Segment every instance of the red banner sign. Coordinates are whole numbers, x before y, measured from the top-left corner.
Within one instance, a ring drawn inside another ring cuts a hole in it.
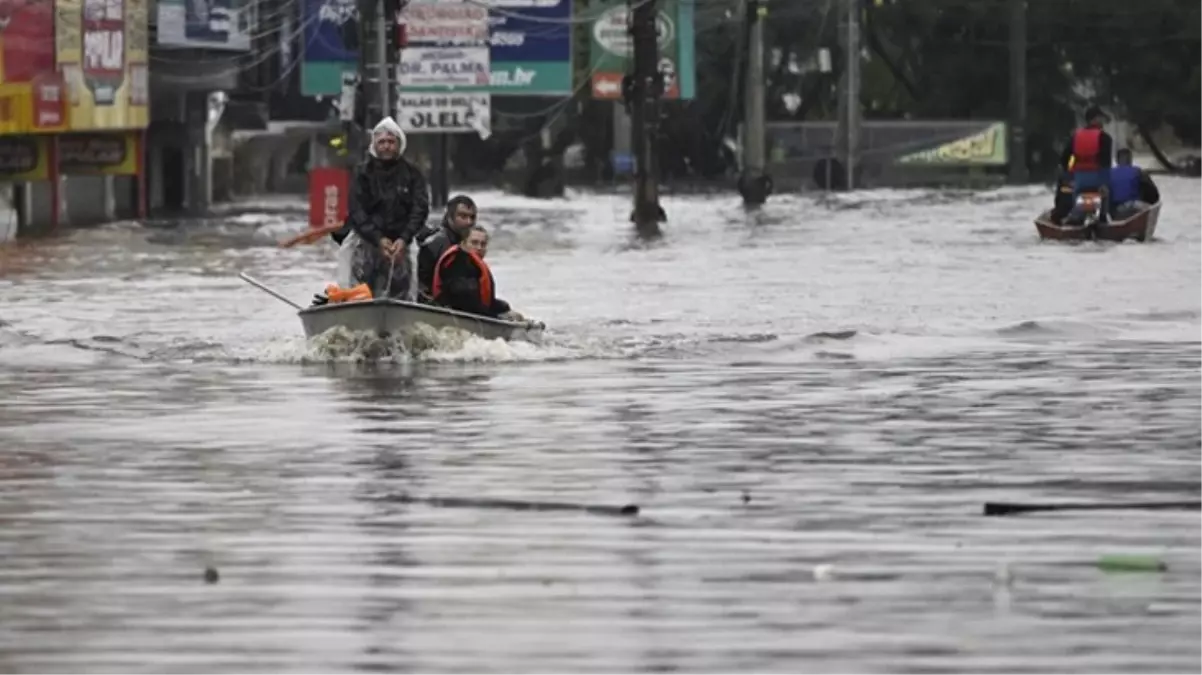
[[[33,81],[33,114],[32,127],[37,130],[57,129],[66,126],[66,98],[65,85],[62,76],[54,72],[38,74]]]
[[[339,226],[347,219],[349,197],[348,193],[349,175],[347,170],[335,167],[323,167],[310,170],[309,177],[309,223],[311,228],[320,228],[332,226]]]

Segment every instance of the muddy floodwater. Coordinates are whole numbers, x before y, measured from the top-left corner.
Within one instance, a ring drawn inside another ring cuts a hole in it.
[[[273,243],[304,228],[303,204],[274,200],[204,221],[118,224],[0,248],[0,667],[7,672],[1196,672],[1200,671],[1200,520],[1198,511],[1061,512],[984,519],[984,502],[1198,500],[1202,437],[1200,367],[1202,228],[1197,181],[1163,178],[1164,205],[1156,240],[1143,244],[1041,244],[1030,219],[1051,201],[1043,187],[979,193],[872,191],[829,198],[780,196],[752,216],[732,197],[667,197],[666,239],[644,247],[629,236],[627,197],[581,194],[546,203],[482,192],[480,221],[495,232],[489,255],[501,297],[550,327],[542,344],[505,344],[443,332],[391,343],[340,333],[305,342],[294,310],[236,278],[244,269],[304,304],[335,275],[330,245],[281,250]],[[637,517],[582,510],[514,510],[486,499],[642,508]],[[1164,572],[1106,572],[1096,562],[1106,555],[1147,555],[1168,565]]]

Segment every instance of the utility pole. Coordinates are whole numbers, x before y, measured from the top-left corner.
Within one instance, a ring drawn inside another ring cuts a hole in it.
[[[658,159],[659,100],[663,92],[664,80],[658,69],[657,0],[627,0],[629,28],[633,44],[633,73],[625,83],[624,92],[632,103],[632,148],[636,164],[633,219],[639,236],[653,238],[662,235],[658,224],[667,218],[659,202],[658,189],[659,170]]]
[[[375,23],[376,36],[375,45],[375,59],[377,70],[377,78],[379,110],[381,119],[392,114],[392,88],[391,65],[389,57],[389,37],[387,27],[395,23],[396,15],[388,13],[387,0],[376,0],[377,19]]]
[[[1011,183],[1018,184],[1026,183],[1028,179],[1026,144],[1026,111],[1027,107],[1026,74],[1027,28],[1027,9],[1026,0],[1009,0],[1010,20],[1010,63],[1009,158],[1009,178]]]
[[[845,164],[846,174],[845,185],[848,190],[855,189],[855,172],[859,149],[860,125],[861,118],[860,103],[860,37],[859,30],[860,0],[845,0],[847,13],[846,20],[846,66],[845,109],[846,157]]]
[[[370,132],[381,119],[393,115],[394,83],[393,73],[397,61],[396,34],[388,29],[395,24],[397,15],[403,3],[396,0],[360,0],[358,4],[359,16],[360,49],[358,69],[362,107],[357,109],[362,111],[361,126],[370,144]]]
[[[739,190],[746,206],[753,207],[763,205],[772,189],[772,180],[765,172],[765,153],[766,149],[765,126],[765,116],[764,31],[763,20],[768,12],[760,0],[746,0],[746,18],[748,29],[748,57],[746,69],[746,94],[744,102],[743,139],[743,171],[739,181]]]

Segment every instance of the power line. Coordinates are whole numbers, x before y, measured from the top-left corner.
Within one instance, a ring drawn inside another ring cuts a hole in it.
[[[239,64],[205,77],[179,76],[164,74],[159,74],[155,76],[158,80],[175,84],[190,84],[211,82],[214,78],[227,76],[232,73],[240,73],[254,68],[272,58],[282,50],[282,46],[278,43],[270,49],[265,50],[252,62]],[[263,91],[273,88],[288,77],[295,68],[301,63],[303,54],[297,54],[289,68],[269,85],[261,86],[239,86],[240,90]],[[319,16],[314,14],[296,28],[288,37],[288,42],[305,31],[309,25],[318,20]]]

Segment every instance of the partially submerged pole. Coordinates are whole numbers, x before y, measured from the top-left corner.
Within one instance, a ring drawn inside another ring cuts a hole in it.
[[[859,20],[861,8],[859,0],[847,0],[846,66],[847,70],[846,101],[846,185],[848,190],[855,189],[856,166],[859,149],[860,125],[861,121],[860,100],[860,31]]]
[[[767,12],[761,0],[746,0],[746,20],[748,24],[748,58],[746,72],[747,89],[744,104],[743,143],[743,171],[739,181],[739,190],[746,206],[759,206],[765,202],[772,189],[772,182],[765,172],[766,136],[764,49],[764,18]]]
[[[657,64],[658,51],[656,21],[658,12],[658,0],[627,0],[629,27],[633,44],[633,73],[630,80],[629,93],[632,98],[632,148],[635,159],[635,181],[632,219],[640,236],[652,238],[662,235],[658,224],[667,218],[659,202],[658,187],[658,157],[659,101],[663,91],[664,81]]]

